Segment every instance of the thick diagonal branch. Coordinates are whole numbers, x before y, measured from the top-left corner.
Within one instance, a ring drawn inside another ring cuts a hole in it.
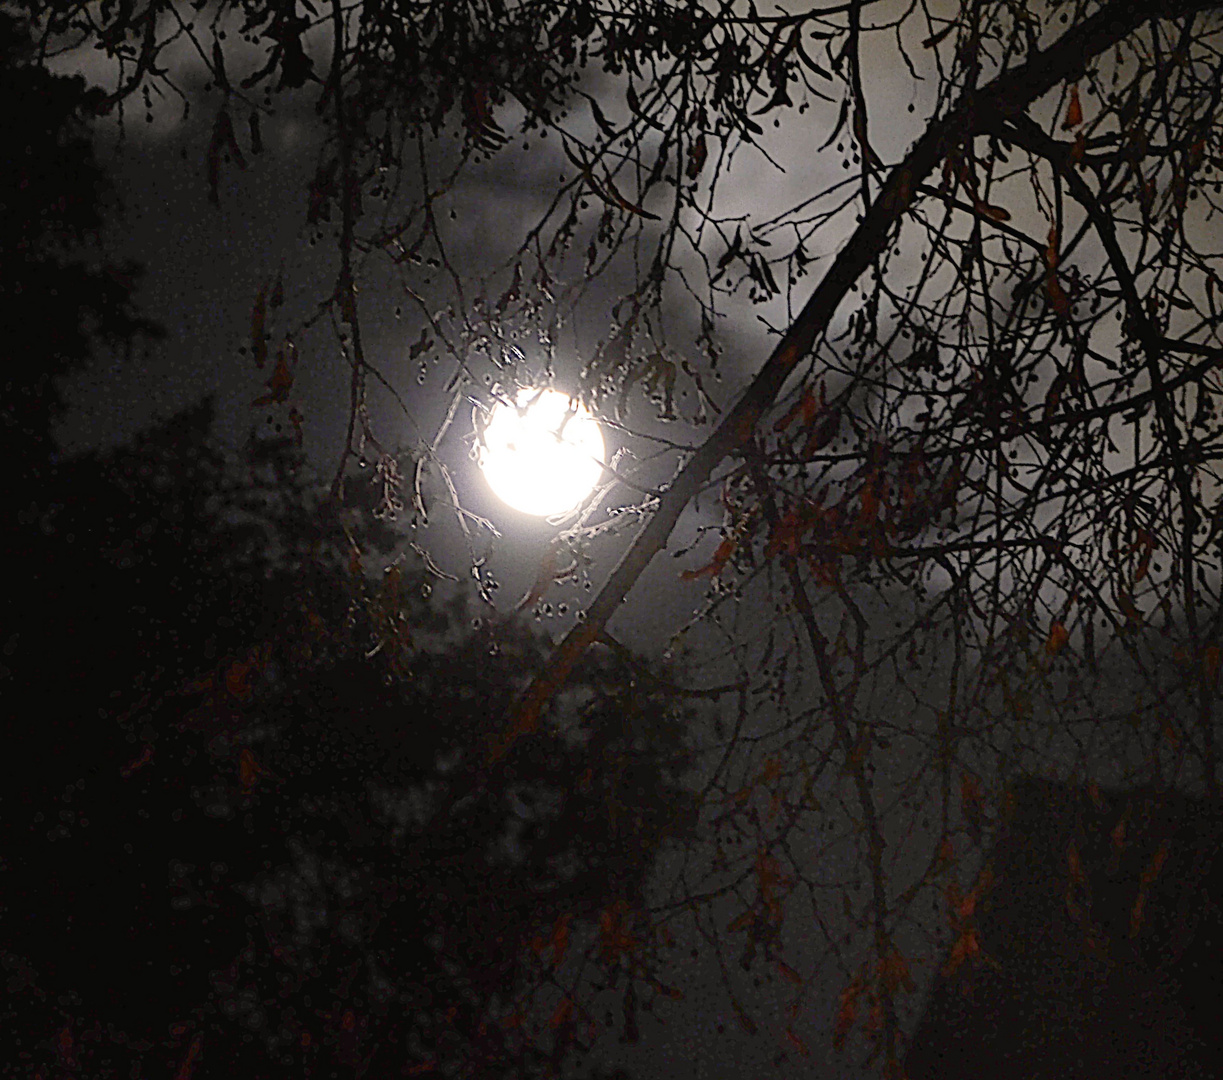
[[[878,196],[798,316],[744,394],[702,446],[685,463],[583,617],[555,649],[544,672],[537,676],[513,711],[503,738],[490,748],[490,756],[498,759],[517,737],[535,730],[542,709],[567,679],[577,661],[597,638],[655,555],[663,549],[684,508],[706,482],[715,468],[753,433],[764,412],[771,406],[790,372],[826,330],[836,310],[852,286],[885,249],[895,227],[912,202],[917,188],[953,148],[982,131],[981,117],[1015,116],[1061,81],[1079,77],[1093,58],[1116,44],[1152,15],[1151,5],[1135,0],[1115,0],[1073,27],[1055,43],[977,90],[969,90],[945,117],[932,123],[899,165],[891,171]],[[1160,11],[1165,18],[1184,15],[1208,6],[1200,0],[1183,0]]]

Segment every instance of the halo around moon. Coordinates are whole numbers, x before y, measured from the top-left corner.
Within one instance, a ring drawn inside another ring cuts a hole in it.
[[[517,409],[505,403],[497,404],[484,430],[479,465],[494,493],[509,506],[534,516],[549,516],[573,509],[591,492],[602,476],[605,448],[600,426],[587,410],[559,391],[523,389],[516,394]]]

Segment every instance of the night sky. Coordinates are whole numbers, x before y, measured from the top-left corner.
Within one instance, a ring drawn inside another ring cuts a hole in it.
[[[174,104],[158,105],[150,125],[132,108],[121,137],[112,119],[96,124],[97,150],[124,207],[108,241],[115,255],[134,258],[146,268],[135,297],[141,309],[166,327],[166,339],[103,355],[97,364],[63,382],[68,408],[56,432],[65,457],[117,446],[205,396],[216,400],[215,437],[237,449],[251,431],[292,430],[286,408],[254,406],[270,372],[256,367],[250,351],[250,311],[261,286],[282,275],[285,304],[274,314],[278,330],[293,329],[300,358],[291,400],[301,414],[305,457],[325,484],[335,469],[348,417],[348,374],[327,319],[303,329],[333,286],[337,269],[333,227],[304,224],[321,131],[310,104],[283,97],[263,124],[264,151],[243,169],[223,165],[217,206],[210,204],[205,152],[217,105],[198,68],[187,63],[180,75],[193,104],[185,122]],[[785,1018],[795,990],[785,978],[741,969],[734,934],[723,934],[727,970],[761,1029],[749,1036],[727,1002],[720,961],[684,920],[676,922],[675,979],[686,999],[641,1018],[641,1043],[625,1047],[608,1032],[593,1060],[625,1066],[639,1080],[712,1079],[771,1074],[781,1052],[789,1053],[778,1074],[820,1079],[859,1076],[861,1047],[839,1054],[829,1045],[837,999],[858,959],[840,956],[818,927],[793,917],[785,925],[782,954],[804,978],[816,972],[795,1022]],[[766,582],[758,578],[714,619],[692,624],[709,602],[708,581],[681,579],[681,571],[704,565],[717,542],[711,533],[691,552],[699,530],[722,521],[716,486],[686,510],[665,552],[645,572],[609,628],[619,641],[654,658],[677,653],[687,686],[717,686],[756,676],[770,629],[781,622]],[[464,579],[479,558],[500,583],[494,617],[508,619],[532,583],[557,526],[510,511],[490,493],[469,454],[473,424],[463,409],[438,448],[468,509],[490,520],[501,535],[461,533],[436,474],[425,487],[430,519],[411,534],[445,572]],[[373,427],[389,449],[409,452],[431,439],[445,411],[451,369],[426,357],[409,358],[423,326],[383,262],[371,255],[359,270],[365,352],[410,404],[410,419],[376,386],[370,391]],[[498,270],[566,164],[557,147],[535,139],[524,153],[515,139],[497,158],[465,175],[445,206],[454,210],[451,257],[473,281]],[[841,174],[841,154],[813,156],[807,143],[770,130],[761,143],[785,170],[743,157],[722,193],[725,214],[748,212],[761,221]],[[866,91],[875,109],[874,145],[887,162],[901,156],[933,108],[933,83],[914,81],[889,52],[876,54]],[[833,794],[828,832],[796,837],[793,858],[827,882],[828,932],[835,937],[847,928],[836,894],[851,874],[856,825],[835,815],[847,798],[845,775],[823,781]],[[678,460],[649,439],[654,435],[688,446],[699,444],[709,427],[657,421],[643,393],[630,408],[631,433],[604,429],[611,450],[626,446],[637,455],[634,477],[647,486],[667,482]],[[742,301],[719,329],[725,360],[710,395],[722,409],[731,407],[773,344],[754,309]],[[882,675],[865,691],[863,708],[897,730],[924,737],[935,722],[934,700],[951,662],[945,654],[923,658],[930,697],[921,707]],[[814,672],[797,674],[784,705],[756,691],[742,736],[769,747],[783,721],[801,711],[817,693]],[[911,1028],[935,969],[931,937],[945,929],[938,907],[914,915],[901,950],[927,959],[912,971],[919,991],[901,1003],[904,1024]],[[599,338],[599,319],[614,299],[614,280],[589,297],[559,349],[558,383],[576,379],[580,355]],[[716,881],[707,846],[666,852],[654,877],[654,902],[674,901],[680,874],[699,891]],[[906,812],[895,821],[890,867],[901,877],[920,871],[938,827]],[[1096,705],[1102,715],[1129,707],[1133,686],[1125,659],[1109,656],[1096,678]],[[592,594],[576,582],[552,587],[541,626],[557,641]],[[596,591],[637,529],[633,515],[592,546],[587,576]],[[726,698],[706,715],[695,738],[707,741],[690,782],[698,786],[713,766],[714,717],[733,723],[734,703]],[[877,774],[881,803],[893,805],[904,797],[908,767],[899,736],[893,774]],[[909,601],[880,590],[865,609],[872,627],[889,627]],[[734,892],[711,903],[711,923],[723,931],[744,907]],[[1051,763],[1093,756],[1068,738],[1040,748]],[[840,220],[828,228],[823,255],[834,252],[849,231]],[[57,67],[99,78],[97,64],[67,57]],[[696,333],[690,312],[671,311],[678,332]],[[811,1048],[803,1057],[784,1038],[787,1025]],[[613,490],[605,507],[632,505],[634,493]],[[836,107],[821,101],[813,114],[828,122]],[[765,311],[785,323],[780,299]],[[981,850],[961,840],[974,866]]]

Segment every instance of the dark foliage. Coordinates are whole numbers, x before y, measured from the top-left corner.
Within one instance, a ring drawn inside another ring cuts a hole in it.
[[[27,479],[51,451],[48,430],[63,405],[55,379],[85,364],[100,343],[129,344],[139,335],[158,337],[157,325],[137,315],[129,302],[138,266],[106,260],[98,248],[106,210],[114,199],[95,159],[88,125],[101,95],[86,90],[84,79],[50,75],[35,59],[33,47],[22,24],[7,13],[0,13],[0,98],[5,102],[4,166],[0,174],[0,337],[5,342],[0,401],[0,442],[17,475]]]
[[[90,1076],[185,1070],[198,1076],[363,1075],[410,1069],[527,1076],[557,1069],[580,1044],[574,1022],[536,1035],[506,1017],[538,1018],[558,952],[557,927],[631,916],[658,845],[685,815],[681,714],[615,658],[592,662],[543,735],[485,770],[483,752],[508,702],[544,657],[544,642],[520,625],[484,623],[457,597],[442,605],[418,576],[395,569],[373,584],[340,556],[345,537],[310,500],[309,486],[291,481],[284,444],[255,448],[258,467],[236,488],[207,442],[208,408],[172,420],[129,450],[64,466],[23,574],[34,586],[9,655],[5,691],[11,714],[3,792],[5,1004],[8,1076],[51,1067]]]
[[[971,1078],[1205,1077],[1219,1075],[1223,1060],[1216,1013],[1223,987],[1223,861],[1220,857],[1223,817],[1211,803],[1164,792],[1088,790],[1031,780],[1013,788],[1005,826],[972,893],[950,905],[957,937],[905,1060],[906,1073],[914,1080],[951,1076]],[[958,947],[966,937],[977,943],[971,948]]]

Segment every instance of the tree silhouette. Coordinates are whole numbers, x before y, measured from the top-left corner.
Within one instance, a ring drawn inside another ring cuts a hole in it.
[[[20,1049],[5,1068],[59,1075],[125,1075],[134,1067],[210,1076],[349,1075],[476,1070],[482,1075],[555,1075],[591,1037],[592,1017],[572,1001],[579,975],[563,964],[568,937],[653,995],[656,942],[632,926],[641,918],[644,879],[666,838],[682,834],[693,797],[678,782],[690,759],[683,743],[690,711],[648,670],[611,653],[584,668],[571,701],[557,704],[546,736],[487,771],[479,748],[498,733],[496,702],[513,695],[545,657],[545,641],[518,621],[486,623],[457,592],[445,603],[429,593],[427,575],[396,568],[370,582],[346,551],[365,534],[351,514],[346,532],[324,513],[291,442],[265,440],[252,447],[245,477],[209,445],[210,407],[202,406],[144,435],[136,446],[63,464],[46,488],[55,505],[38,558],[23,569],[41,588],[25,611],[10,692],[41,710],[10,731],[4,791],[6,1030]]]
[[[96,42],[118,62],[108,108],[153,85],[176,88],[158,55],[172,40],[188,43],[211,72],[213,132],[201,155],[216,200],[225,159],[241,164],[280,95],[306,95],[328,132],[306,196],[307,226],[337,243],[335,287],[323,300],[350,372],[350,420],[331,489],[339,500],[353,459],[368,455],[388,477],[412,476],[399,501],[423,522],[430,474],[464,516],[442,442],[469,398],[486,408],[521,382],[551,379],[595,408],[630,443],[599,499],[556,539],[576,556],[643,520],[609,577],[505,720],[486,757],[490,769],[541,736],[545,712],[700,494],[721,492],[722,522],[696,522],[717,539],[685,569],[705,594],[706,625],[725,628],[757,601],[774,614],[767,634],[749,625],[727,646],[746,688],[705,792],[722,883],[686,889],[709,900],[736,891],[745,961],[780,958],[786,909],[806,900],[826,931],[843,987],[833,1041],[865,1029],[881,1061],[895,1071],[917,907],[986,835],[1004,779],[1025,767],[1117,775],[1219,793],[1215,698],[1219,663],[1218,260],[1209,241],[1219,192],[1219,14],[1210,3],[1054,2],[1035,8],[994,0],[935,11],[851,0],[790,15],[677,2],[360,5],[219,4],[209,24],[177,21],[158,3],[39,13],[47,47]],[[404,338],[411,362],[444,361],[451,404],[435,434],[396,456],[378,440],[376,410],[413,416],[418,401],[366,351],[375,305],[358,288],[376,264],[397,283],[413,320]],[[251,303],[251,353],[271,368],[267,404],[295,409],[299,326],[272,328],[282,282],[270,276]],[[543,193],[502,216],[497,267],[466,265],[465,184]],[[724,393],[725,321],[754,303],[769,342],[743,389]],[[813,152],[786,162],[810,181],[771,198],[757,175],[745,210],[740,163],[799,147]],[[847,885],[789,843],[839,823],[859,871]],[[1142,695],[1136,707],[1103,714],[1097,702],[1123,671]],[[238,22],[260,59],[242,71],[228,32]],[[668,911],[700,908],[688,894]]]
[[[7,106],[6,145],[12,158],[0,186],[0,256],[5,268],[0,290],[0,330],[6,343],[3,404],[0,408],[0,433],[15,495],[20,498],[31,495],[22,485],[51,453],[50,427],[63,408],[56,378],[84,366],[100,344],[131,346],[139,337],[159,337],[157,325],[135,314],[129,300],[139,267],[106,259],[103,245],[106,211],[114,209],[114,196],[94,158],[88,123],[102,94],[87,89],[84,79],[52,76],[40,66],[26,28],[10,11],[0,15],[0,88]]]

